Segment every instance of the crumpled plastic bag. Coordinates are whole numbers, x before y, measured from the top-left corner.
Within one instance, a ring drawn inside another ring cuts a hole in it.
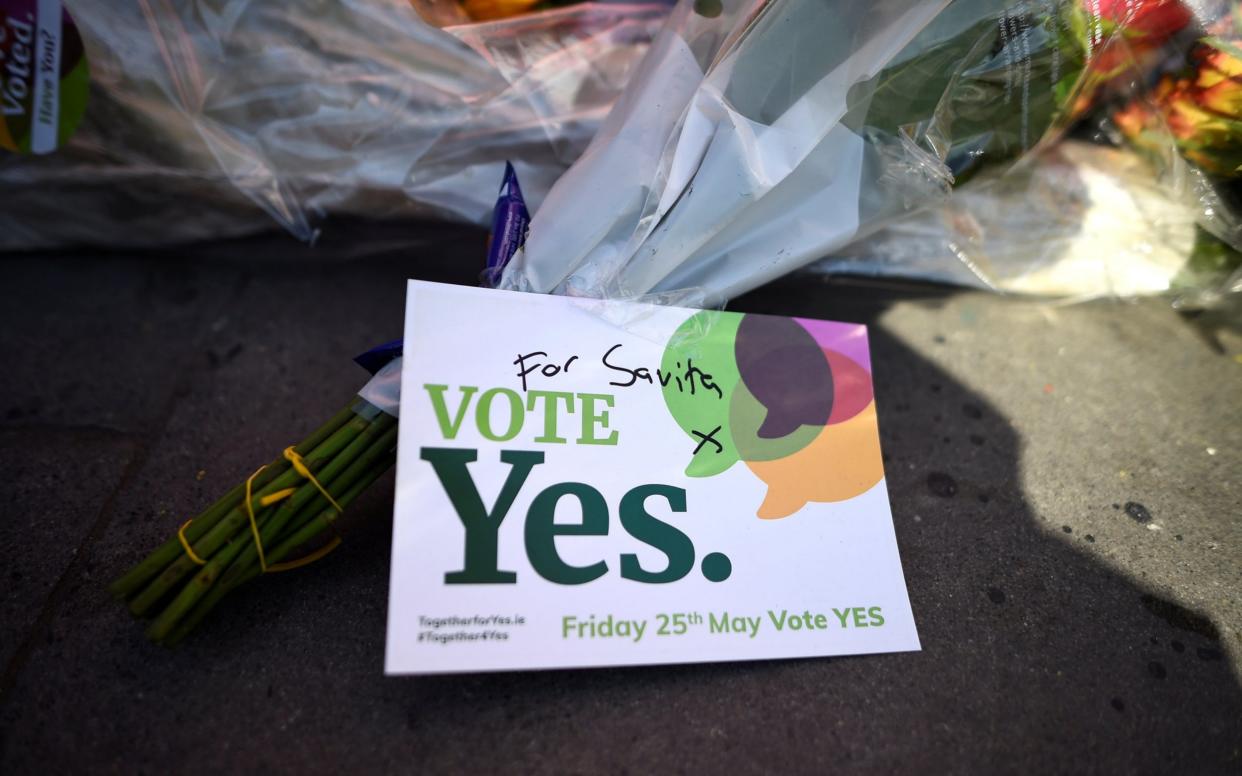
[[[325,214],[378,218],[435,216],[486,224],[506,160],[512,159],[533,204],[588,143],[669,11],[665,3],[587,3],[500,21],[438,28],[421,18],[407,0],[188,0],[140,0],[132,4],[67,0],[91,60],[92,93],[85,121],[69,144],[51,156],[0,158],[0,184],[9,203],[0,213],[0,251],[72,244],[151,245],[241,234],[277,222],[302,240],[312,240]]]

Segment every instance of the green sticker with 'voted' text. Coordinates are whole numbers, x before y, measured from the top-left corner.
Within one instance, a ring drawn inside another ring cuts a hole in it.
[[[19,153],[48,154],[64,144],[82,119],[87,101],[89,74],[83,43],[75,25],[60,0],[0,0],[0,148]]]

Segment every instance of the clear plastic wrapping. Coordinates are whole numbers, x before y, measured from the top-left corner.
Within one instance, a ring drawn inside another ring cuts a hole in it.
[[[681,2],[643,66],[581,160],[559,182],[533,220],[526,248],[515,260],[506,281],[511,287],[605,296],[632,296],[696,285],[728,298],[808,263],[900,216],[942,200],[950,192],[956,164],[965,173],[982,154],[1009,158],[1041,141],[1075,87],[1082,54],[1057,3],[1030,3],[1031,12],[1013,15],[1010,3],[984,0],[855,3],[815,0],[738,1],[712,5]]]
[[[1238,50],[1237,4],[1221,2],[1191,3],[1137,1],[1101,6],[1121,19],[1113,38],[1090,60],[1094,78],[1078,109],[1084,116],[1074,138],[1044,150],[1011,169],[989,168],[958,186],[947,203],[901,220],[811,266],[816,272],[898,275],[1019,293],[1076,298],[1172,293],[1178,306],[1211,306],[1225,295],[1242,290],[1239,164],[1242,160],[1242,51]]]
[[[425,21],[406,0],[306,0],[272,3],[255,0],[151,0],[118,4],[68,0],[90,58],[93,87],[87,118],[72,141],[51,157],[0,159],[0,185],[17,205],[0,214],[0,250],[80,243],[117,245],[154,244],[244,233],[271,223],[254,204],[300,239],[311,240],[324,213],[339,213],[376,218],[433,215],[486,224],[506,159],[512,159],[533,204],[587,144],[669,11],[664,3],[587,3],[494,22],[437,27]]]
[[[1141,158],[1124,150],[1073,139],[1050,148],[1030,163],[1006,172],[986,170],[958,188],[945,204],[900,219],[872,236],[841,249],[836,255],[810,265],[814,272],[900,276],[1015,293],[1077,298],[1106,295],[1131,296],[1165,292],[1182,271],[1197,242],[1196,209],[1171,197]]]
[[[509,288],[608,297],[629,297],[693,287],[726,299],[827,255],[831,271],[875,272],[1050,294],[1145,293],[1167,289],[1186,277],[1177,268],[1202,244],[1196,223],[1229,242],[1236,211],[1220,185],[1210,185],[1181,144],[1158,175],[1124,152],[1055,145],[1065,134],[1129,91],[1147,95],[1153,70],[1176,66],[1221,12],[1217,3],[1199,3],[1193,10],[1177,0],[962,0],[850,3],[839,0],[684,0],[594,142],[549,194],[503,283]]]

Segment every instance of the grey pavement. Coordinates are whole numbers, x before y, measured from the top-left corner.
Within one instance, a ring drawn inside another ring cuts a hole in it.
[[[1237,315],[1180,316],[1163,300],[1058,305],[910,285],[795,278],[735,300],[732,309],[869,322],[888,486],[922,653],[847,658],[420,678],[382,676],[392,490],[391,475],[351,508],[341,549],[312,567],[259,580],[237,594],[175,651],[154,646],[104,587],[199,508],[329,416],[366,378],[349,360],[357,351],[400,334],[405,277],[474,283],[484,235],[467,229],[415,224],[402,230],[414,243],[362,256],[344,239],[307,249],[278,236],[146,254],[39,255],[1,258],[0,519],[0,772],[17,773],[408,772],[623,772],[1236,773],[1242,772],[1242,347]]]

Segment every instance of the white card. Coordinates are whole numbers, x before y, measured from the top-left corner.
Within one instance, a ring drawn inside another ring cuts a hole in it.
[[[883,476],[864,325],[505,292],[411,281],[408,288],[386,662],[389,674],[511,670],[786,658],[919,650],[919,642],[904,583]]]

